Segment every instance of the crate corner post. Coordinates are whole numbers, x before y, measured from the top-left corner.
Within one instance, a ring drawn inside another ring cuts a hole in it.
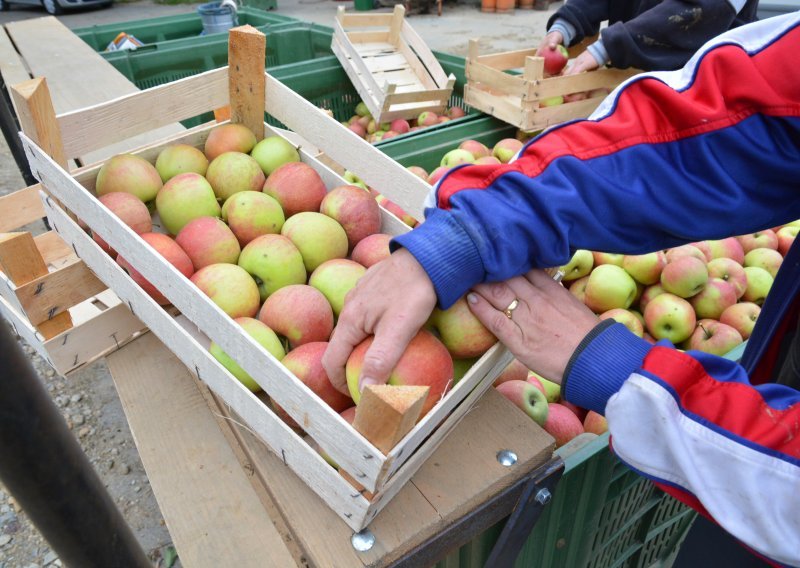
[[[26,135],[38,145],[56,162],[63,168],[68,168],[60,129],[47,82],[44,77],[38,77],[11,86],[11,95],[16,108],[21,129]]]
[[[250,25],[230,29],[228,48],[228,65],[230,116],[231,122],[245,125],[255,134],[258,141],[264,138],[264,124],[266,79],[264,65],[264,55],[266,51],[266,35]]]

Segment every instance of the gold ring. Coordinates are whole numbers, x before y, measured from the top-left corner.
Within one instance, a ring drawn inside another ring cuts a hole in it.
[[[518,299],[515,298],[504,311],[504,313],[508,319],[512,319],[512,312],[518,307],[519,303]]]

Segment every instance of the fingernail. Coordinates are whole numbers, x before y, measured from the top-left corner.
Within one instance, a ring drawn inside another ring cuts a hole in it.
[[[473,293],[469,293],[468,295],[467,293],[467,299],[468,303],[473,304],[477,304],[478,300],[477,296]]]
[[[359,392],[363,391],[364,388],[368,385],[375,385],[379,384],[379,381],[371,377],[361,377],[360,381],[359,382]]]

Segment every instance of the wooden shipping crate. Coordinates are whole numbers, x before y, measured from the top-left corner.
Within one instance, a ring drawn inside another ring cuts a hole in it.
[[[455,83],[455,75],[447,76],[428,46],[404,18],[405,10],[402,5],[396,5],[392,14],[346,14],[343,6],[338,8],[331,48],[375,120],[380,123],[400,118],[405,119],[417,118],[423,111],[443,112],[447,106]]]
[[[0,198],[0,311],[18,335],[24,339],[60,374],[67,374],[120,347],[147,329],[86,265],[57,233],[51,230],[35,236],[22,229],[27,225],[43,218],[45,214],[39,194],[40,186],[32,186]]]
[[[467,84],[464,91],[465,103],[527,132],[537,131],[570,120],[588,117],[598,106],[610,91],[622,82],[641,71],[633,69],[626,70],[605,68],[570,76],[544,77],[544,59],[536,56],[536,48],[483,55],[478,55],[478,40],[470,40],[466,68]],[[588,98],[551,106],[540,107],[542,101],[556,97],[594,90],[599,91]],[[568,49],[571,59],[584,51],[589,42],[585,41]],[[521,70],[521,74],[509,74],[508,70]]]
[[[265,110],[338,162],[359,173],[364,180],[420,219],[428,185],[263,71],[264,34],[239,29],[230,33],[230,66],[55,117],[43,79],[36,79],[13,91],[19,109],[31,116],[30,127],[21,137],[33,172],[42,183],[45,209],[53,227],[97,275],[174,353],[230,407],[267,446],[332,508],[355,531],[367,526],[413,475],[486,390],[512,357],[498,345],[489,350],[442,400],[385,455],[316,396],[189,281],[98,201],[93,189],[99,166],[87,168],[78,179],[65,170],[62,157],[97,147],[230,104],[232,121],[247,125],[261,137],[278,133],[263,122]],[[254,378],[272,400],[283,408],[353,480],[375,495],[369,501],[271,410],[270,406],[227,372],[205,348],[209,340],[215,341]],[[85,232],[71,215],[76,216],[98,234],[170,300],[180,314],[178,318],[154,302]],[[212,125],[205,125],[133,152],[152,162],[164,146],[183,142],[202,149]],[[300,145],[301,159],[320,174],[329,189],[347,183]],[[383,210],[383,232],[398,234],[410,229],[392,215]]]

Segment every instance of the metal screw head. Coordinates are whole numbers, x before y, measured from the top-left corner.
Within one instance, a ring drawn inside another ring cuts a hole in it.
[[[369,529],[363,529],[362,531],[353,534],[351,538],[351,543],[354,549],[360,552],[365,552],[370,550],[375,545],[375,538]]]
[[[547,488],[542,488],[536,493],[535,498],[536,502],[542,505],[545,505],[550,502],[552,496],[550,492]]]
[[[515,464],[518,460],[518,456],[513,451],[509,450],[502,450],[497,453],[496,459],[499,463],[504,466],[509,467]]]

